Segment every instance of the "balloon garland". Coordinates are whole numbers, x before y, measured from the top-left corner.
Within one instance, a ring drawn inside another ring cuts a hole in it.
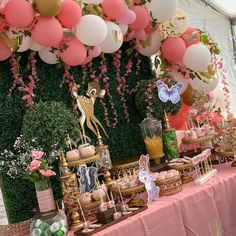
[[[184,90],[190,86],[195,89],[200,89],[204,88],[206,93],[211,92],[218,84],[216,70],[221,70],[218,65],[219,59],[215,56],[220,54],[216,44],[209,37],[199,30],[189,26],[188,16],[184,11],[178,8],[178,0],[87,0],[76,1],[72,0],[5,0],[0,2],[0,62],[9,58],[13,67],[17,66],[17,55],[28,50],[36,52],[45,63],[56,64],[61,61],[68,66],[86,65],[103,53],[113,53],[118,52],[124,41],[131,41],[140,54],[147,56],[158,54],[164,59],[173,72],[175,79],[183,84]],[[128,90],[126,86],[126,77],[119,77],[119,65],[115,63],[117,67],[117,81],[121,84],[118,88],[124,108],[126,120],[130,120],[124,95]],[[18,70],[12,69],[14,84],[20,84],[21,79]],[[228,86],[224,72],[224,86]],[[28,95],[33,97],[33,91]],[[225,94],[228,89],[224,87]],[[192,80],[183,81],[188,78]],[[229,101],[226,106],[229,107]]]

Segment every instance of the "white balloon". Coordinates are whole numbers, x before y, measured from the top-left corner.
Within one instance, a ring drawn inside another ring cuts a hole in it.
[[[209,50],[205,45],[199,44],[195,44],[193,45],[192,45],[187,48],[183,58],[183,62],[187,68],[188,68],[194,71],[207,71],[207,68],[211,61],[211,54]]]
[[[30,47],[31,50],[34,51],[39,51],[44,49],[45,47],[44,46],[39,44],[36,42],[32,40]]]
[[[27,36],[25,37],[24,35],[21,43],[19,46],[19,50],[18,48],[17,52],[22,52],[26,51],[30,48],[32,41],[31,37]]]
[[[182,88],[180,92],[180,94],[184,93],[188,87],[190,79],[187,79],[183,76],[184,75],[179,72],[172,71],[171,73],[173,77],[174,80],[179,83],[182,84]]]
[[[104,1],[102,0],[83,0],[83,3],[88,4],[93,4],[97,5],[102,3]]]
[[[127,33],[128,29],[128,25],[126,24],[124,24],[120,23],[119,26],[121,30],[123,35],[125,35]]]
[[[108,31],[107,37],[106,38],[100,45],[102,49],[102,52],[107,53],[112,53],[117,51],[121,46],[123,42],[123,36],[121,28],[116,24],[112,22],[107,21],[106,23]]]
[[[59,55],[58,50],[56,50],[52,51],[52,48],[44,48],[44,49],[38,52],[39,56],[45,63],[50,64],[57,64],[59,61],[58,55],[58,53]]]
[[[107,26],[104,20],[101,18],[95,15],[86,15],[82,17],[79,23],[76,27],[76,36],[82,43],[87,45],[89,46],[93,46],[97,45],[101,43],[106,39],[108,31]]]
[[[178,0],[151,0],[151,2],[147,2],[146,4],[146,8],[151,12],[153,18],[157,20],[157,22],[164,22],[169,20],[173,17],[175,16],[177,10],[178,4]]]
[[[139,53],[145,56],[149,56],[157,54],[159,52],[161,44],[161,42],[163,38],[160,32],[156,31],[155,32],[149,35],[146,35],[144,39],[139,41],[137,41],[137,44]]]
[[[202,80],[200,80],[197,76],[193,79],[190,79],[189,84],[190,82],[191,87],[194,89],[201,90],[205,90],[203,91],[207,94],[214,90],[215,89],[216,89],[219,83],[219,78],[217,75],[214,79],[213,82],[209,83],[207,83]]]

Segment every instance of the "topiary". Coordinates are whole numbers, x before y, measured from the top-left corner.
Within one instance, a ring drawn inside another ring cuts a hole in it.
[[[37,143],[47,152],[50,152],[53,145],[57,144],[58,147],[64,149],[65,147],[65,139],[69,133],[71,138],[78,138],[79,132],[79,123],[76,115],[72,110],[68,108],[61,102],[48,101],[50,102],[41,102],[37,103],[33,109],[27,111],[23,119],[22,129],[22,133],[24,137],[28,140],[35,138],[37,139]]]
[[[150,113],[159,120],[163,120],[162,119],[164,115],[164,112],[169,113],[173,115],[177,114],[180,110],[182,106],[182,102],[181,98],[180,101],[176,104],[174,104],[170,101],[169,101],[165,103],[160,100],[158,96],[157,86],[156,85],[156,81],[163,78],[164,77],[159,77],[159,78],[155,80],[150,80],[141,82],[139,88],[138,92],[136,93],[135,100],[136,105],[139,112],[143,119],[144,118],[145,118],[147,113]],[[166,82],[169,88],[173,85],[177,83],[170,79],[169,78]]]

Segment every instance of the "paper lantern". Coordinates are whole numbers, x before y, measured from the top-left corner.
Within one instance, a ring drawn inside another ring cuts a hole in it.
[[[89,46],[93,46],[97,45],[101,43],[106,39],[108,31],[107,26],[104,20],[101,18],[95,15],[86,15],[82,17],[79,23],[76,28],[76,36],[82,43],[87,45]]]
[[[193,45],[192,45],[187,48],[183,58],[183,61],[186,67],[194,71],[207,71],[207,67],[208,67],[211,61],[211,54],[209,50],[205,45],[199,44],[195,44]]]
[[[112,22],[106,22],[107,27],[108,31],[106,38],[100,45],[102,50],[102,52],[107,53],[112,53],[117,51],[121,46],[123,42],[123,35],[121,30],[119,26]]]

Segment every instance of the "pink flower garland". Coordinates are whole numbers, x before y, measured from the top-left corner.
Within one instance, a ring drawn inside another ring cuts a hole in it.
[[[145,100],[145,101],[147,104],[147,112],[151,113],[152,115],[153,113],[154,112],[152,108],[153,102],[153,94],[152,96],[153,90],[154,90],[156,85],[155,86],[155,82],[153,83],[148,84],[147,88],[144,94]]]
[[[115,66],[116,70],[116,79],[118,83],[117,87],[116,88],[117,93],[121,96],[121,98],[122,106],[124,110],[125,120],[128,122],[130,122],[130,119],[128,109],[127,102],[125,98],[126,84],[126,79],[120,75],[120,69],[121,65],[120,61],[122,52],[120,49],[115,55],[114,57],[113,64]]]
[[[29,58],[31,69],[31,75],[28,76],[29,82],[27,85],[23,80],[23,77],[20,75],[19,70],[19,65],[16,59],[16,55],[13,53],[9,60],[9,61],[11,65],[11,69],[13,81],[13,84],[9,92],[9,96],[11,95],[14,89],[18,86],[17,90],[26,94],[21,98],[26,102],[26,106],[30,108],[32,108],[34,105],[33,97],[35,97],[34,90],[36,87],[36,81],[40,80],[39,79],[37,75],[36,65],[36,61],[35,58],[36,52],[31,52],[29,56]]]
[[[73,94],[71,93],[73,93],[73,89],[75,82],[74,76],[71,74],[70,73],[70,66],[65,64],[64,63],[64,68],[63,81],[60,85],[61,88],[64,83],[68,85],[69,89],[69,91],[72,97],[74,98]],[[76,110],[77,108],[77,104],[75,103],[73,103],[73,110]]]

